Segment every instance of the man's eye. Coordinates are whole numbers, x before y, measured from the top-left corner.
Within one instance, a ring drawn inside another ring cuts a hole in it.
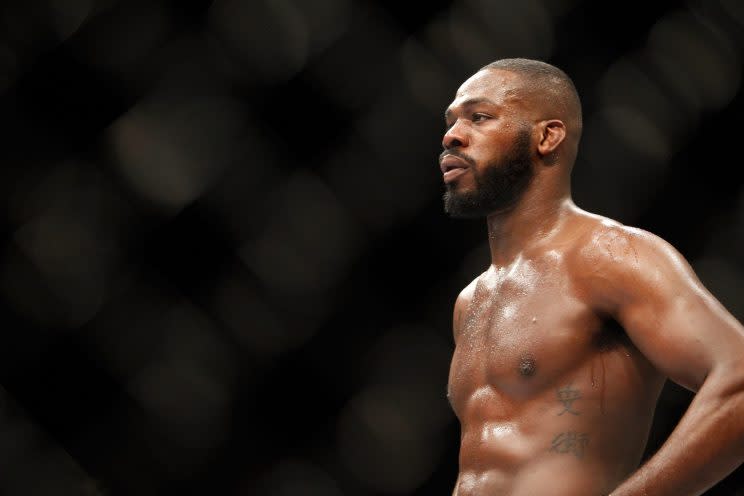
[[[488,116],[484,114],[476,113],[477,114],[473,114],[472,119],[473,122],[476,122],[487,119],[489,117]]]

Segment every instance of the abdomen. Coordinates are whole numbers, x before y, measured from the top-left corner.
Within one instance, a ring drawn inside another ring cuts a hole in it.
[[[664,381],[641,361],[634,351],[619,348],[594,355],[575,370],[561,377],[529,398],[512,398],[489,386],[479,387],[464,404],[461,413],[460,477],[457,483],[462,486],[458,495],[565,496],[588,493],[601,494],[626,477],[638,464],[647,440],[655,404]]]

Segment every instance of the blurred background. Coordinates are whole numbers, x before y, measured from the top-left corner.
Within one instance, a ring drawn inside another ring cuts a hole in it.
[[[450,220],[441,211],[442,184],[437,162],[444,126],[442,114],[460,83],[482,65],[504,56],[537,57],[559,65],[574,78],[585,105],[585,133],[574,177],[574,197],[579,206],[655,232],[677,246],[707,286],[740,321],[744,316],[744,186],[740,172],[744,3],[732,0],[609,3],[574,0],[436,0],[411,3],[389,0],[218,0],[214,1],[4,0],[0,8],[0,176],[2,237],[0,263],[0,495],[153,495],[168,494],[357,496],[450,494],[456,477],[459,428],[444,396],[452,343],[451,314],[456,293],[489,265],[484,221]],[[689,393],[669,383],[662,394],[647,452],[652,452],[674,426],[690,399]],[[706,494],[744,495],[743,468]]]

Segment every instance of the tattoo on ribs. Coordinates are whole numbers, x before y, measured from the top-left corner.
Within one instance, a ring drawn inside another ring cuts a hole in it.
[[[589,442],[589,437],[587,433],[582,433],[571,431],[557,434],[552,441],[550,451],[558,453],[570,453],[580,459],[584,457],[585,449]]]
[[[582,397],[580,391],[571,387],[570,383],[569,385],[557,390],[557,395],[558,401],[562,403],[564,409],[557,415],[560,416],[567,412],[577,416],[581,413],[573,409],[573,403]]]

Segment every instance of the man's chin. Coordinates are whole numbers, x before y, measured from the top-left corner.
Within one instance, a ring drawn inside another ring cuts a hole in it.
[[[456,194],[450,190],[443,195],[444,208],[444,212],[453,218],[466,219],[483,218],[488,215],[475,199],[468,195]]]

